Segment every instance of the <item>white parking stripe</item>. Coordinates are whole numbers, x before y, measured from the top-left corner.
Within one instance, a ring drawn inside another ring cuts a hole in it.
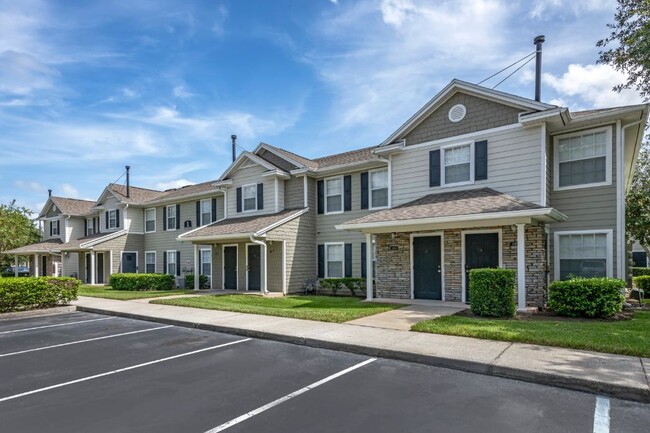
[[[147,332],[169,328],[173,327],[173,324],[164,326],[146,329],[142,330],[132,331],[123,333],[104,336],[82,340],[64,343],[25,350],[3,354],[0,354],[0,358],[22,354],[38,351],[61,347],[78,344],[95,341],[112,338],[130,335]]]
[[[376,358],[372,358],[329,376],[312,384],[298,390],[247,413],[209,430],[204,433],[216,433],[225,430],[250,418],[287,401],[311,390],[321,385],[337,378],[373,362],[376,361]]]
[[[147,362],[102,373],[62,383],[41,388],[1,398],[0,399],[0,403],[38,393],[71,385],[100,378],[135,369],[159,363],[204,352],[237,344],[251,340],[251,338],[245,338],[247,339],[238,340],[231,342],[209,347],[168,357]]]
[[[598,396],[596,399],[596,403],[594,415],[593,433],[610,433],[610,400],[606,397]]]
[[[104,317],[106,318],[101,318],[85,320],[81,321],[71,322],[57,324],[40,326],[36,327],[26,328],[16,330],[2,331],[1,330],[0,334],[7,334],[35,330],[47,328],[57,327],[70,325],[83,323],[99,321],[115,319],[117,317]]]

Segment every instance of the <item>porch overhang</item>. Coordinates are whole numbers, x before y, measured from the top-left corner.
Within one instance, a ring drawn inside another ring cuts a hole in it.
[[[98,234],[70,241],[64,244],[62,244],[60,250],[64,252],[68,252],[91,251],[104,242],[118,238],[127,234],[127,230],[115,231],[117,232]]]
[[[52,240],[43,241],[28,245],[5,251],[1,251],[0,254],[11,255],[17,255],[22,256],[36,254],[60,254],[60,249],[63,243],[60,240],[56,239]]]

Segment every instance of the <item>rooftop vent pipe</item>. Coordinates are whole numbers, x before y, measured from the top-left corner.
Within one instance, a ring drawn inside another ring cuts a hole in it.
[[[232,136],[231,134],[232,144],[232,161],[234,162],[236,158],[236,143],[237,135],[233,134]]]
[[[127,165],[125,168],[126,168],[126,197],[129,198],[130,196],[130,166]]]
[[[52,195],[52,189],[48,189],[48,197],[51,197]]]
[[[541,103],[541,79],[542,57],[542,45],[545,41],[545,35],[540,35],[534,38],[534,43],[536,47],[536,60],[535,83],[535,100]]]

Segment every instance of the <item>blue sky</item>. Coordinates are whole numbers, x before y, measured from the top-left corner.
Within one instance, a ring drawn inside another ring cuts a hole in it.
[[[625,78],[607,66],[597,65],[596,41],[607,34],[606,24],[612,21],[617,2],[601,0],[474,0],[435,1],[397,0],[192,1],[188,0],[88,1],[0,0],[0,203],[12,201],[39,211],[52,187],[55,195],[96,199],[105,185],[121,176],[125,164],[131,165],[133,185],[161,189],[218,178],[230,161],[230,134],[238,134],[240,146],[251,151],[261,140],[312,157],[378,144],[455,77],[475,83],[533,51],[532,38],[545,33],[543,100],[576,110],[636,103],[641,99],[631,91],[616,95],[610,88]],[[527,97],[533,97],[533,62],[497,88]]]

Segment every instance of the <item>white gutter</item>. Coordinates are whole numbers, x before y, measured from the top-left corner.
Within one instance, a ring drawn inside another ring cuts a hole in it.
[[[261,275],[262,279],[261,284],[262,285],[261,290],[264,294],[268,294],[267,283],[267,246],[266,242],[255,239],[253,235],[249,236],[250,241],[256,244],[260,245],[261,249]]]

